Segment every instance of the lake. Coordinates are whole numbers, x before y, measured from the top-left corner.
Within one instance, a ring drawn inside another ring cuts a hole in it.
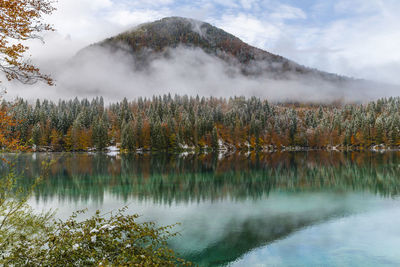
[[[130,213],[139,213],[142,221],[154,221],[160,225],[181,224],[174,229],[182,234],[169,243],[184,258],[204,266],[400,266],[400,198],[400,152],[377,153],[369,152],[280,152],[264,154],[243,154],[219,155],[210,154],[152,155],[118,155],[75,153],[28,153],[15,156],[8,153],[7,158],[16,158],[16,169],[23,174],[22,185],[28,188],[40,172],[41,162],[45,160],[55,160],[48,177],[35,189],[35,193],[29,202],[36,210],[58,209],[58,218],[68,218],[73,211],[87,208],[92,215],[97,209],[105,212],[128,206]]]

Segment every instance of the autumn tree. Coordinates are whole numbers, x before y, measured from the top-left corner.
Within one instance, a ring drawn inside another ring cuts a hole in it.
[[[18,122],[14,119],[8,114],[7,115],[7,110],[0,110],[0,150],[21,150],[25,148],[20,144],[19,138],[19,134],[11,130]]]
[[[101,216],[99,212],[92,218],[83,222],[76,220],[76,214],[65,222],[53,220],[52,212],[39,214],[30,207],[27,202],[33,192],[34,186],[26,192],[18,186],[18,178],[11,163],[7,168],[8,174],[0,178],[0,266],[62,266],[66,265],[83,266],[164,266],[191,265],[176,257],[175,253],[167,247],[167,238],[177,235],[169,232],[171,227],[156,227],[154,223],[144,223],[140,224],[135,221],[139,216],[124,215],[121,210],[116,214],[106,218]],[[29,49],[20,42],[39,37],[38,32],[52,29],[49,25],[42,22],[42,16],[50,13],[54,10],[49,0],[0,0],[0,69],[5,75],[8,80],[17,80],[27,84],[42,80],[52,85],[51,78],[40,73],[39,69],[24,60],[24,53]],[[0,108],[0,149],[21,149],[19,142],[19,137],[14,130],[18,123],[10,114],[10,109]],[[86,148],[91,140],[92,133],[85,122],[88,117],[82,115],[80,119],[74,122],[72,127],[67,127],[71,147]],[[51,137],[51,143],[59,145],[59,138],[54,112],[52,124],[44,116],[39,120],[30,118],[37,127],[34,132],[36,136],[35,140],[38,144],[45,135]],[[95,136],[105,137],[105,128],[97,131]],[[47,176],[50,164],[46,164],[43,169],[46,171],[43,176]],[[78,138],[73,137],[77,132]]]
[[[61,142],[61,137],[60,133],[58,133],[56,129],[52,129],[50,137],[51,138],[51,142],[50,143],[54,151],[58,151],[62,150],[60,142]]]
[[[32,39],[42,39],[40,33],[46,31],[52,31],[51,25],[43,22],[43,16],[51,13],[55,10],[52,5],[52,1],[46,0],[2,0],[0,3],[0,69],[5,75],[8,80],[17,80],[26,84],[31,84],[41,80],[46,82],[51,85],[54,81],[47,75],[42,74],[38,68],[30,63],[26,58],[26,53],[29,48],[23,42]]]
[[[84,99],[56,103],[46,100],[38,101],[33,106],[20,98],[16,103],[3,101],[1,104],[8,115],[18,122],[8,128],[9,133],[20,134],[23,144],[45,146],[52,145],[53,149],[81,151],[91,149],[93,145],[100,151],[109,144],[123,143],[124,150],[129,142],[132,150],[176,151],[180,148],[217,148],[219,139],[231,149],[261,151],[265,145],[272,145],[279,149],[285,147],[318,148],[322,149],[331,146],[353,146],[353,148],[369,147],[375,144],[383,144],[393,146],[400,144],[400,115],[396,112],[400,107],[400,98],[395,98],[381,103],[380,113],[376,113],[373,108],[365,109],[365,105],[357,105],[320,109],[306,105],[299,108],[285,107],[284,104],[268,105],[270,111],[264,109],[263,105],[257,105],[253,99],[243,99],[239,102],[213,99],[197,99],[186,96],[177,96],[173,99],[165,96],[144,100],[125,101],[104,107],[101,101]],[[247,109],[242,107],[245,102]],[[366,106],[374,106],[370,103]]]
[[[38,68],[29,63],[25,58],[25,54],[28,49],[22,42],[31,39],[40,39],[39,33],[43,31],[51,30],[50,25],[43,23],[42,19],[43,15],[51,13],[54,9],[51,5],[51,2],[46,0],[0,0],[0,70],[8,80],[17,80],[23,83],[30,84],[42,79],[51,85],[52,81],[49,76],[41,74]],[[41,238],[41,230],[50,217],[50,214],[40,215],[36,215],[27,204],[29,194],[15,186],[17,178],[11,164],[5,168],[9,169],[8,173],[0,178],[0,256],[8,255],[10,246],[15,244],[22,237],[27,241],[32,237]],[[3,108],[0,112],[0,148],[8,150],[22,150],[25,148],[20,145],[20,139],[15,127],[21,122],[13,118],[10,114],[9,109]]]
[[[5,76],[8,81],[17,80],[26,84],[32,84],[40,80],[52,85],[53,83],[52,79],[47,75],[42,74],[38,68],[33,65],[26,58],[26,52],[30,48],[22,43],[30,39],[43,39],[40,35],[41,32],[53,30],[51,25],[43,22],[43,16],[52,13],[55,9],[52,5],[52,1],[46,0],[2,0],[0,3],[0,70]],[[0,114],[0,120],[3,128],[1,132],[1,136],[4,148],[5,137],[10,134],[5,131],[9,130],[13,123],[7,115],[7,112],[3,110]]]

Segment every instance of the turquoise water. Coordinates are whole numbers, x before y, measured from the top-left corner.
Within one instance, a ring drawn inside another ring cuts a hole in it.
[[[16,157],[18,171],[24,173],[23,185],[28,187],[39,173],[42,160],[56,159],[49,175],[35,191],[30,203],[36,210],[57,209],[59,218],[66,218],[75,210],[86,208],[92,213],[98,209],[108,211],[129,205],[129,212],[141,214],[143,221],[151,220],[163,225],[181,223],[176,229],[182,234],[169,243],[184,257],[203,266],[400,266],[400,202],[397,196],[400,191],[400,156],[399,152],[377,153],[302,152],[290,153],[283,153],[218,156],[214,155],[135,155],[111,156],[99,154],[23,154]]]

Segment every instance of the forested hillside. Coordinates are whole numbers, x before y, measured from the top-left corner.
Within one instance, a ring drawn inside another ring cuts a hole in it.
[[[127,151],[143,150],[148,151],[221,150],[249,150],[310,149],[321,149],[334,147],[338,149],[356,149],[369,148],[380,143],[392,148],[400,145],[400,98],[383,99],[363,105],[350,104],[346,105],[336,104],[325,105],[303,104],[273,104],[255,97],[248,99],[238,96],[230,99],[164,95],[149,99],[141,98],[131,101],[125,100],[105,106],[102,98],[61,101],[54,103],[48,100],[38,101],[32,105],[20,98],[13,102],[2,101],[1,108],[18,121],[12,128],[9,134],[19,136],[23,143],[34,149],[53,151],[76,151],[103,150],[110,146],[117,146]]]
[[[170,50],[178,47],[195,48],[199,48],[208,54],[216,57],[232,65],[238,65],[244,75],[263,76],[276,79],[292,79],[296,76],[303,76],[309,79],[316,78],[336,83],[341,82],[356,82],[345,77],[308,68],[281,56],[273,54],[245,43],[237,37],[227,32],[208,23],[188,18],[178,17],[168,17],[149,23],[142,24],[131,30],[120,34],[93,45],[81,51],[81,53],[97,47],[111,48],[112,51],[125,51],[136,59],[136,68],[141,68],[158,56],[170,57]]]

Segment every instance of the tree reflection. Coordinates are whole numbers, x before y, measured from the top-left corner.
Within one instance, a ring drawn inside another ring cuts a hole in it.
[[[229,198],[237,199],[258,198],[268,195],[272,190],[298,191],[337,190],[366,191],[388,197],[398,196],[400,189],[400,179],[398,175],[400,168],[400,152],[376,153],[363,153],[351,152],[347,153],[331,152],[284,152],[264,154],[234,154],[218,159],[218,155],[213,154],[203,155],[145,155],[130,154],[113,157],[102,154],[23,154],[18,157],[17,168],[24,176],[24,186],[28,187],[39,172],[42,160],[56,159],[57,163],[53,165],[50,176],[36,189],[36,198],[45,200],[52,197],[76,201],[89,199],[101,202],[105,193],[111,193],[126,200],[130,197],[164,203],[179,202],[188,202]]]
[[[359,212],[360,203],[368,205],[363,198],[346,198],[348,192],[366,192],[386,197],[398,196],[400,189],[400,152],[377,153],[367,152],[362,153],[352,152],[347,153],[312,151],[309,152],[289,152],[258,154],[232,154],[224,157],[214,154],[186,155],[174,155],[126,154],[114,157],[103,154],[71,153],[61,154],[22,154],[18,156],[16,168],[24,177],[22,186],[30,187],[41,168],[41,161],[53,159],[57,162],[52,166],[51,173],[36,189],[35,196],[39,202],[50,202],[56,198],[65,203],[77,202],[90,203],[95,202],[106,204],[104,198],[108,194],[125,202],[133,198],[138,201],[154,202],[149,208],[161,213],[159,218],[172,217],[173,223],[181,221],[186,228],[180,239],[173,240],[171,244],[185,259],[193,261],[203,266],[219,266],[234,261],[253,249],[286,237],[296,231],[320,223]],[[169,214],[175,207],[176,203],[193,203],[184,213]],[[205,202],[214,202],[213,205],[196,205]],[[164,204],[171,205],[170,209],[165,208]]]

